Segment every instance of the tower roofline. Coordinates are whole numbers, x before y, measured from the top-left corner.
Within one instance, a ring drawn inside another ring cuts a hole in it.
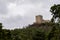
[[[39,17],[44,17],[41,15],[37,15],[36,17],[41,16]]]

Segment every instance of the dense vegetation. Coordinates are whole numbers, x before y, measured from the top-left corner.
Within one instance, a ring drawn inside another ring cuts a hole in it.
[[[36,24],[29,25],[28,27],[21,29],[16,29],[12,30],[2,29],[3,25],[2,27],[2,23],[0,23],[0,40],[60,40],[60,5],[59,4],[57,5],[52,6],[50,11],[51,11],[53,16],[51,20],[52,21],[48,23]],[[57,22],[54,21],[57,19]]]

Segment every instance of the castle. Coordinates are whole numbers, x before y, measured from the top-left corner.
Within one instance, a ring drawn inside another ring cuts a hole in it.
[[[51,22],[48,20],[44,20],[42,15],[38,15],[34,18],[36,18],[36,22],[34,23],[39,24],[47,22]]]

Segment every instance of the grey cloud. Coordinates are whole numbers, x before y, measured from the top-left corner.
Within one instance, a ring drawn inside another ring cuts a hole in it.
[[[8,14],[8,10],[7,5],[8,7],[9,3],[12,3],[16,1],[17,0],[0,0],[0,14],[4,14],[2,15]]]
[[[0,0],[0,14],[6,14],[8,11],[6,2],[2,0]]]
[[[20,21],[22,21],[22,16],[18,15],[16,16],[12,16],[8,18],[5,19],[5,22],[8,23],[14,23]]]
[[[3,28],[11,29],[18,28],[22,28],[23,26],[27,26],[27,25],[32,23],[34,19],[32,19],[32,17],[25,16],[21,18],[20,16],[18,16],[4,20],[3,24],[5,27]]]
[[[48,11],[51,5],[55,4],[60,3],[59,1],[45,0],[23,0],[25,1],[21,0],[2,0],[4,1],[0,0],[0,14],[7,14],[5,15],[10,14],[7,12],[9,12],[7,6],[10,4],[8,3],[13,3],[17,5],[15,6],[20,6],[19,9],[21,6],[21,9],[25,10],[20,12],[21,14],[21,12],[25,12],[24,15],[25,16],[16,15],[18,16],[12,16],[12,17],[9,15],[10,17],[9,18],[5,18],[5,19],[1,21],[5,27],[4,28],[12,29],[16,28],[20,28],[25,25],[32,24],[35,20],[34,19],[36,15],[43,15],[45,19],[49,19],[51,16],[50,12]],[[17,12],[13,12],[17,14],[20,10],[17,9]],[[46,16],[47,16],[47,17],[46,18]],[[0,17],[0,19],[1,19],[1,18]]]
[[[12,16],[9,18],[4,19],[2,22],[4,27],[3,28],[9,29],[20,28],[18,27],[22,28],[21,23],[22,25],[22,17],[19,15],[15,16]]]
[[[6,0],[9,2],[13,3],[18,0]]]
[[[8,13],[8,11],[7,7],[2,5],[2,7],[0,4],[0,14],[4,14]]]

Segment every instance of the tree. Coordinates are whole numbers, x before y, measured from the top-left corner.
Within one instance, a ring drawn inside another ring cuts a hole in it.
[[[57,21],[57,23],[54,23],[58,25],[54,25],[59,29],[55,31],[59,31],[55,33],[58,34],[57,36],[59,40],[60,36],[60,4],[56,4],[58,5],[54,4],[50,9],[50,13],[51,12],[53,16],[51,20],[53,22]]]
[[[2,23],[0,23],[0,40],[2,40]]]
[[[36,31],[35,35],[33,36],[33,40],[45,40],[45,36],[44,32],[42,32]]]
[[[60,4],[56,5],[55,3],[50,9],[50,13],[51,12],[53,16],[51,21],[54,22],[55,22],[56,18],[57,19],[59,23],[60,19]]]
[[[48,36],[48,40],[51,40],[54,36],[56,29],[56,27],[54,26]]]
[[[2,23],[0,23],[0,32],[2,29]]]

